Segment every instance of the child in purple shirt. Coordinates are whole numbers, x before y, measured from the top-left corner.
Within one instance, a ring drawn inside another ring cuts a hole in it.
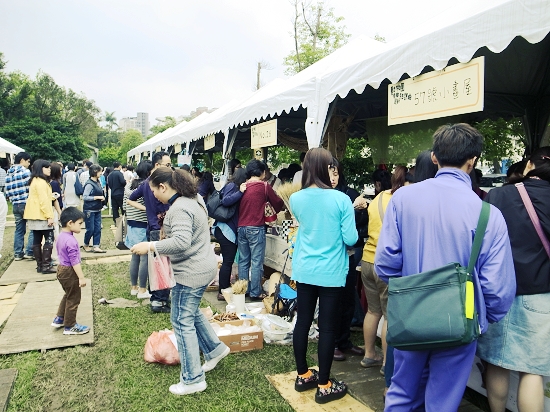
[[[65,293],[60,303],[57,314],[50,326],[57,328],[64,327],[63,335],[80,335],[90,332],[90,327],[76,323],[76,315],[81,299],[81,288],[86,286],[86,281],[81,266],[81,262],[79,244],[73,233],[80,233],[82,224],[84,220],[84,214],[75,207],[68,207],[62,212],[59,220],[62,226],[56,245],[59,263],[57,267],[57,278],[63,288]]]

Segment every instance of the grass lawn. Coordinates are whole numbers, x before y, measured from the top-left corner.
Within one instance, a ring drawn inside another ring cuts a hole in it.
[[[233,354],[223,360],[217,368],[207,374],[208,389],[202,393],[189,396],[177,397],[169,393],[168,387],[179,380],[179,366],[169,366],[146,363],[143,359],[143,347],[148,337],[153,331],[171,327],[169,314],[152,314],[147,306],[136,308],[116,309],[97,304],[99,298],[129,297],[128,263],[97,265],[83,265],[87,277],[93,280],[95,345],[20,354],[0,356],[0,368],[16,368],[19,372],[7,411],[202,411],[293,411],[263,375],[287,372],[295,368],[292,347],[272,345],[265,345],[263,350]],[[5,234],[2,263],[3,268],[13,246],[13,228],[8,228]],[[112,247],[114,239],[109,227],[111,219],[103,219],[102,247]],[[317,344],[310,344],[310,354],[316,353]]]

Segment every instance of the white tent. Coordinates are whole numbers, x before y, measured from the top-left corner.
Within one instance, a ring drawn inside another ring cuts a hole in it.
[[[0,152],[5,153],[6,155],[10,154],[10,162],[13,163],[13,158],[16,154],[20,152],[24,152],[25,150],[13,144],[5,139],[0,137]]]

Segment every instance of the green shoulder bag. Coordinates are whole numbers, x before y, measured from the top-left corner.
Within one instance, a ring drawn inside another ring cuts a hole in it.
[[[388,321],[387,343],[400,350],[428,350],[454,347],[471,343],[479,337],[480,330],[474,295],[473,272],[481,247],[490,212],[490,205],[483,201],[467,269],[458,263],[451,263],[436,269],[404,277],[389,279],[387,315]]]

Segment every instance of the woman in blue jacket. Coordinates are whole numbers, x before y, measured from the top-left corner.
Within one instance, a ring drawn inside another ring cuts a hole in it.
[[[83,209],[85,216],[86,233],[85,231],[83,250],[88,252],[101,253],[106,253],[100,248],[101,232],[101,219],[102,203],[105,199],[103,190],[99,181],[102,171],[101,166],[93,164],[89,169],[90,179],[84,184],[83,203]],[[93,236],[93,247],[89,247],[89,243]]]
[[[297,236],[292,262],[292,279],[296,281],[299,305],[296,324],[293,336],[293,343],[298,375],[295,384],[295,390],[300,392],[312,388],[318,388],[314,399],[319,404],[342,398],[348,392],[345,384],[329,377],[333,358],[335,341],[340,316],[339,299],[345,285],[348,269],[348,258],[345,247],[355,245],[358,240],[353,208],[350,198],[340,191],[332,190],[330,173],[335,167],[331,153],[323,148],[309,149],[305,157],[302,178],[302,189],[290,197],[291,211],[300,225]],[[306,357],[308,341],[308,335],[314,316],[317,300],[319,300],[319,343],[318,348],[319,372],[308,368]]]

